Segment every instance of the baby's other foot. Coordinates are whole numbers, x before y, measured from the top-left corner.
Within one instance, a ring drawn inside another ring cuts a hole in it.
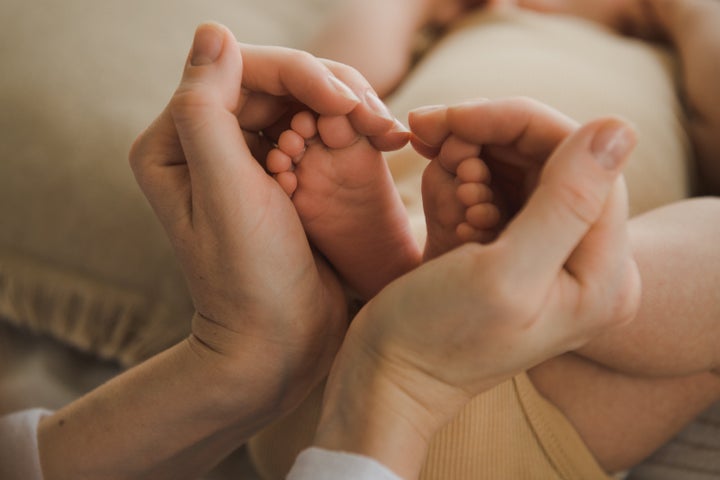
[[[291,128],[280,136],[277,147],[267,157],[267,167],[285,191],[290,195],[310,240],[328,259],[352,287],[364,298],[370,298],[388,283],[416,266],[420,260],[419,249],[412,235],[408,217],[381,152],[374,148],[366,138],[357,134],[345,116],[317,118],[309,112],[301,112],[292,117]]]
[[[430,162],[423,175],[423,202],[425,211],[427,228],[427,240],[424,256],[427,261],[467,242],[489,242],[495,238],[500,221],[500,210],[494,202],[494,195],[490,185],[491,176],[488,167],[478,156],[480,152],[480,146],[466,143],[451,135],[444,143],[439,155]]]

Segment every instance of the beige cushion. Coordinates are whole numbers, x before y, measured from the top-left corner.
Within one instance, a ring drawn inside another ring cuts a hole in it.
[[[315,27],[328,0],[307,0],[288,2],[281,0],[179,0],[172,2],[152,0],[100,1],[4,0],[0,22],[0,221],[0,317],[15,324],[56,337],[76,347],[129,364],[153,354],[187,334],[192,308],[183,280],[164,235],[134,181],[126,160],[129,147],[134,138],[160,111],[176,86],[195,26],[205,20],[216,20],[228,25],[242,42],[295,44]]]
[[[601,27],[575,18],[548,16],[510,9],[478,13],[463,21],[430,52],[389,102],[394,112],[402,118],[410,110],[420,105],[453,103],[479,97],[493,98],[522,95],[537,98],[580,121],[608,114],[619,114],[634,122],[639,132],[639,144],[625,173],[629,184],[631,209],[634,214],[686,197],[692,188],[693,180],[690,150],[684,127],[685,119],[676,95],[673,58],[666,51],[641,41],[620,37]],[[390,163],[404,199],[408,205],[418,238],[425,236],[421,203],[418,197],[420,173],[427,163],[406,149],[390,156]]]

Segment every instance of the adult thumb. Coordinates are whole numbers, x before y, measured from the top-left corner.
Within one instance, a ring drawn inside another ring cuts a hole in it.
[[[628,123],[618,118],[610,117],[598,119],[584,125],[568,137],[552,154],[543,170],[537,187],[521,211],[508,226],[500,238],[513,254],[506,267],[516,272],[518,281],[531,282],[535,285],[549,285],[588,232],[600,219],[610,195],[637,141],[636,133]]]
[[[215,212],[224,211],[223,207],[237,202],[239,194],[236,186],[231,179],[248,178],[263,170],[252,156],[239,125],[236,114],[241,105],[241,91],[243,72],[243,61],[240,49],[232,33],[224,26],[211,22],[198,26],[180,85],[170,102],[169,109],[175,125],[192,181],[192,199],[195,212],[199,206],[204,205],[205,209]]]

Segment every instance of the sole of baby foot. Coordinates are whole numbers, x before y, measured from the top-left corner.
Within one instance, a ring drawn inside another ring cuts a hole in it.
[[[423,256],[425,261],[430,260],[447,252],[462,244],[464,240],[459,237],[458,230],[466,221],[466,207],[458,198],[458,184],[455,175],[449,172],[435,159],[429,163],[423,174],[422,181],[422,190],[423,206],[425,214],[427,232],[426,243]],[[467,192],[464,197],[471,194]],[[468,190],[467,186],[463,191]]]
[[[294,205],[310,239],[361,297],[370,298],[388,283],[416,266],[420,259],[419,249],[412,235],[408,217],[382,154],[371,145],[368,140],[355,132],[346,117],[321,117],[317,120],[311,115],[299,112],[291,122],[292,133],[303,139],[303,148],[298,146],[297,138],[289,134],[287,143],[279,146],[293,161],[293,174],[297,182],[292,198]]]

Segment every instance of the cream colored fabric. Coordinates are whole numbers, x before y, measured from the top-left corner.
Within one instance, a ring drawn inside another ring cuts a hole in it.
[[[388,103],[399,118],[405,118],[408,111],[421,105],[450,104],[472,98],[495,98],[513,96],[529,96],[540,100],[581,122],[601,115],[614,114],[621,115],[633,122],[639,133],[639,144],[625,172],[629,188],[631,211],[635,214],[685,197],[691,192],[693,181],[690,147],[684,129],[685,119],[675,91],[674,60],[666,51],[644,42],[618,36],[599,26],[575,18],[541,15],[510,9],[491,13],[481,12],[468,18],[432,49]],[[410,148],[387,156],[404,200],[409,208],[417,237],[424,238],[424,223],[419,193],[421,172],[426,164]]]
[[[136,185],[126,161],[132,140],[161,110],[177,84],[196,24],[209,19],[227,24],[241,41],[290,45],[299,43],[318,23],[331,0],[307,0],[288,2],[281,0],[224,0],[190,1],[129,0],[124,2],[3,0],[0,14],[0,171],[0,318],[17,325],[50,335],[83,350],[130,365],[161,350],[187,334],[192,308],[182,277],[162,231]]]

